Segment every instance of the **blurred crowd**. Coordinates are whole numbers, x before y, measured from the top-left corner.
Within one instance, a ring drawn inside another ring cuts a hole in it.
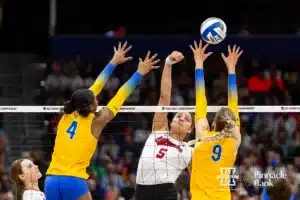
[[[262,192],[263,188],[252,187],[255,172],[283,172],[287,174],[287,179],[294,194],[297,194],[300,181],[300,115],[292,113],[252,113],[250,114],[241,114],[243,140],[236,163],[237,171],[240,177],[237,181],[237,185],[233,189],[233,199],[258,199]],[[87,180],[94,199],[113,200],[130,200],[134,192],[137,163],[144,144],[151,130],[153,113],[133,113],[127,114],[119,113],[115,119],[107,126],[98,142],[98,148],[89,167],[90,178]],[[241,60],[237,68],[240,105],[295,105],[300,99],[298,90],[299,80],[299,69],[296,65],[287,67],[273,62],[251,57]],[[41,105],[62,105],[64,101],[68,99],[74,90],[89,87],[107,63],[96,63],[83,61],[78,54],[72,61],[55,60],[48,64],[45,70],[45,78],[41,80],[38,94],[35,99],[35,103]],[[171,105],[194,105],[195,99],[193,66],[192,59],[187,58],[185,62],[174,67],[173,78],[172,98]],[[205,70],[206,92],[209,105],[227,105],[227,76],[225,67],[221,60],[216,60],[206,63]],[[45,132],[42,136],[43,152],[23,152],[23,157],[31,158],[39,166],[42,173],[44,174],[50,161],[54,143],[57,125],[61,114],[45,114]],[[150,74],[128,99],[124,105],[157,105],[159,96],[161,71],[157,71]],[[129,63],[117,68],[98,97],[99,105],[104,105],[113,97],[120,86],[129,78],[136,68]],[[186,169],[177,181],[178,195],[181,200],[189,200],[189,174]],[[0,180],[1,199],[11,199],[11,189],[7,175],[3,174]],[[43,179],[39,185],[43,190]]]

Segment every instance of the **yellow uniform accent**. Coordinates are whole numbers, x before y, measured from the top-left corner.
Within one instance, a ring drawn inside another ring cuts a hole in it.
[[[236,75],[234,74],[229,74],[228,77],[228,107],[234,114],[236,118],[236,125],[239,126],[240,126],[240,122],[238,106],[238,96],[236,80]]]
[[[54,150],[51,163],[47,171],[47,175],[53,175],[72,176],[87,179],[88,175],[86,171],[92,157],[96,149],[97,145],[97,139],[92,135],[91,128],[92,122],[95,115],[91,113],[88,117],[83,117],[75,112],[71,114],[64,114],[61,119],[58,125],[57,133]],[[71,140],[71,135],[67,130],[69,129],[73,122],[77,122],[77,127],[74,133],[75,133]]]
[[[192,168],[190,184],[190,188],[192,200],[231,200],[230,190],[229,186],[222,186],[222,181],[224,180],[217,176],[224,175],[221,171],[222,168],[232,168],[234,164],[236,156],[234,139],[230,138],[225,138],[218,141],[201,141],[195,148],[193,153],[192,162]],[[211,136],[216,133],[212,131],[206,133],[206,136]],[[222,150],[218,158],[218,154],[213,152],[215,147],[215,152],[219,152],[221,148]],[[224,184],[229,183],[226,179]],[[216,147],[218,145],[221,147]]]
[[[89,89],[90,90],[91,90],[94,94],[96,97],[102,90],[105,84],[109,78],[116,66],[115,64],[109,63],[100,74],[93,84]]]
[[[142,78],[142,76],[140,73],[136,72],[135,72],[131,78],[120,88],[115,96],[111,100],[108,104],[107,107],[113,114],[115,116],[118,112],[122,106],[123,104],[133,91],[135,88],[140,82]]]
[[[196,108],[195,117],[195,121],[202,118],[206,118],[207,112],[207,103],[205,87],[204,74],[204,73],[203,69],[196,69],[195,72],[196,93]]]

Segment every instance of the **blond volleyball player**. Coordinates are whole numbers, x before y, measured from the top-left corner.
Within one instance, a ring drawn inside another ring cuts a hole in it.
[[[204,61],[211,53],[204,53],[208,45],[204,45],[203,49],[201,40],[199,44],[195,42],[191,49],[193,51],[196,67],[195,71],[196,87],[196,112],[195,119],[196,137],[200,142],[195,146],[192,161],[192,167],[190,188],[192,200],[230,200],[231,198],[229,183],[223,185],[219,177],[220,175],[224,176],[229,175],[225,169],[225,174],[221,174],[224,168],[232,168],[234,164],[237,152],[241,142],[240,123],[238,109],[238,99],[236,79],[235,68],[238,60],[242,52],[235,44],[232,49],[229,45],[228,50],[228,54],[227,58],[223,53],[222,57],[228,69],[228,108],[221,108],[216,114],[212,126],[211,132],[206,118],[207,110],[207,102],[205,94],[205,89],[203,65]]]

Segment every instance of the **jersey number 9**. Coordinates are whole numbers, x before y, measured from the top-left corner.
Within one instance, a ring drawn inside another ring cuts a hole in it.
[[[215,145],[213,148],[213,154],[215,155],[212,156],[212,160],[216,162],[220,160],[222,152],[222,147],[219,145]]]
[[[73,139],[74,135],[75,135],[78,123],[79,122],[73,121],[69,127],[66,132],[70,135],[70,139]]]

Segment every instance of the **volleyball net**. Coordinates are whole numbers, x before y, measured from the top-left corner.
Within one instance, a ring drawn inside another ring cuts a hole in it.
[[[266,169],[270,166],[284,168],[288,169],[288,165],[292,163],[295,156],[300,156],[300,106],[290,106],[280,105],[278,106],[239,106],[241,122],[242,141],[236,161],[237,170],[246,163],[249,165],[258,166]],[[2,125],[7,136],[7,145],[8,165],[16,158],[28,156],[28,152],[37,151],[42,152],[44,157],[49,161],[52,153],[55,140],[56,129],[61,115],[63,112],[63,106],[0,106],[0,115],[2,115]],[[101,137],[103,136],[101,148],[96,150],[95,157],[100,159],[103,152],[114,160],[129,159],[125,162],[137,161],[147,138],[151,131],[153,116],[154,112],[169,112],[170,121],[176,112],[195,112],[195,106],[123,106],[117,116],[108,124]],[[237,186],[241,183],[246,186],[254,183],[257,177],[242,174],[237,171],[239,177],[234,184]],[[215,113],[221,108],[227,106],[208,106],[208,118],[211,123]],[[129,137],[135,150],[135,153],[127,153],[132,150],[125,148],[125,144]],[[189,184],[184,177],[189,176],[186,170],[178,181],[184,186]],[[137,163],[130,165],[134,171],[137,166]],[[187,140],[195,138],[192,133]],[[98,110],[104,107],[99,105]],[[188,192],[188,186],[184,189]],[[263,173],[263,170],[258,173]],[[268,160],[272,161],[270,164]]]
[[[123,106],[119,112],[124,113],[144,113],[165,112],[195,112],[195,106]],[[0,106],[0,113],[55,113],[63,111],[63,106]],[[300,112],[300,106],[288,106],[281,105],[277,106],[239,106],[239,113],[268,113],[289,112],[293,112],[297,113]],[[228,106],[208,106],[207,111],[212,113],[217,112],[220,108]],[[99,105],[98,111],[104,107]]]

